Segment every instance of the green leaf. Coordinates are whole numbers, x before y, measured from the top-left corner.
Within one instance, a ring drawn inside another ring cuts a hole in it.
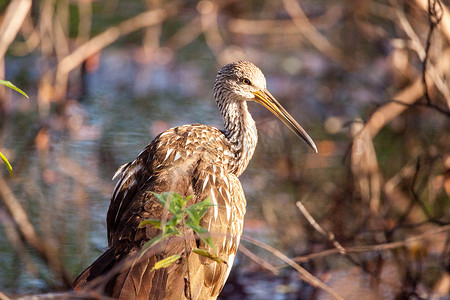
[[[196,232],[202,240],[203,241],[209,246],[212,248],[214,248],[214,246],[211,235],[207,229],[196,224],[194,224],[188,221],[186,224],[186,226],[187,226],[194,230],[195,234]]]
[[[25,96],[25,97],[29,99],[28,95],[24,92],[9,81],[0,80],[0,84],[1,84],[15,90],[16,91],[20,93]]]
[[[170,204],[170,212],[172,212],[174,214],[183,213],[181,212],[185,209],[188,198],[183,198],[180,194],[176,193],[172,193],[172,198]]]
[[[204,216],[211,206],[215,206],[209,201],[209,197],[203,201],[195,204],[187,208],[186,207],[186,212],[189,216],[192,221],[196,223],[195,224],[199,225],[200,221]]]
[[[210,234],[206,228],[200,226],[200,221],[204,216],[211,206],[215,206],[209,200],[209,198],[186,208],[187,202],[194,196],[183,197],[177,193],[171,192],[158,193],[150,192],[146,192],[153,194],[164,207],[166,209],[173,214],[172,218],[166,222],[160,220],[148,219],[143,221],[139,224],[139,228],[145,227],[146,225],[150,224],[156,227],[162,231],[162,234],[145,243],[141,256],[144,254],[147,249],[164,240],[172,236],[181,236],[183,231],[179,228],[181,224],[190,228],[210,247],[214,248],[213,242]],[[186,214],[189,215],[183,224],[183,221]]]
[[[138,228],[142,228],[149,224],[153,225],[154,226],[159,229],[161,229],[161,221],[159,220],[152,219],[148,219],[143,221],[138,225]]]
[[[13,170],[11,165],[7,159],[3,154],[3,153],[0,152],[0,156],[3,161],[5,164],[9,172],[11,177],[13,177]]]
[[[151,192],[170,213],[176,214],[180,213],[185,207],[187,202],[187,197],[186,199],[177,193],[171,192],[166,192],[159,194],[152,192]]]
[[[177,254],[176,254],[161,260],[155,263],[154,267],[151,270],[151,271],[159,269],[168,267],[179,259],[180,259],[181,256]]]
[[[181,223],[182,219],[182,218],[181,214],[177,214],[168,221],[166,222],[165,226],[169,228],[170,227],[174,227]]]
[[[144,244],[142,248],[141,256],[150,248],[157,244],[158,243],[163,239],[162,236],[163,235],[158,235],[149,241]]]
[[[153,194],[160,202],[164,207],[165,207],[167,199],[167,197],[169,193],[167,192],[159,194],[157,193],[151,192],[147,192]]]
[[[223,263],[227,265],[227,262],[215,255],[205,250],[200,249],[196,248],[192,250],[195,253],[201,256],[206,257],[215,261],[219,263]]]
[[[164,239],[171,236],[180,236],[181,234],[180,230],[176,227],[166,227],[166,230],[163,235],[163,239]]]

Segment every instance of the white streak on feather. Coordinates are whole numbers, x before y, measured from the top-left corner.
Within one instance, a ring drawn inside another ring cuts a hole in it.
[[[121,188],[122,184],[123,184],[123,178],[121,178],[116,184],[114,188],[114,192],[112,198],[115,199],[116,199],[117,195],[117,193],[120,191],[119,184]]]
[[[168,150],[166,156],[164,160],[164,161],[167,160],[167,159],[174,150],[175,149],[171,148],[169,149]]]
[[[231,215],[231,209],[230,205],[226,204],[225,207],[226,207],[227,221],[230,221]]]
[[[138,155],[139,156],[144,153],[147,149],[148,148],[144,148]]]
[[[225,276],[223,277],[224,281],[226,281],[229,275],[234,261],[235,255],[236,254],[230,254],[230,256],[228,258],[227,266],[227,270]]]
[[[174,161],[178,160],[181,156],[178,152],[177,152],[175,156]]]
[[[218,203],[216,197],[214,193],[214,189],[212,187],[211,189],[211,198],[212,204],[214,204],[213,208],[214,210],[214,219],[217,220],[218,216]]]
[[[119,216],[120,209],[123,203],[123,198],[122,201],[121,201],[117,210],[116,216],[115,217],[114,222],[117,222],[118,214]]]
[[[223,179],[227,187],[227,191],[228,190],[230,189],[229,182],[227,176],[223,176]]]
[[[209,177],[210,176],[206,176],[205,180],[204,181],[203,188],[202,186],[202,191],[204,191],[206,187]]]
[[[123,198],[124,200],[127,195],[129,190],[128,189],[124,191],[124,194],[121,201],[118,209],[116,214],[114,222],[117,222],[120,210],[121,207],[123,203]]]
[[[118,181],[114,189],[113,199],[115,199],[117,196],[118,192],[120,192],[121,191],[123,186],[131,176],[135,174],[137,168],[137,171],[141,169],[141,167],[138,168],[130,166],[123,171],[121,175],[123,175],[122,176],[121,180]],[[126,177],[123,176],[126,175]]]
[[[128,164],[129,163],[126,163],[119,167],[119,169],[117,170],[112,178],[113,181],[116,177],[117,177],[123,172],[125,168]]]
[[[162,133],[159,137],[160,138],[161,138],[171,133],[171,131],[166,131]]]
[[[225,251],[227,244],[227,242],[228,238],[224,238],[223,241],[222,247]]]

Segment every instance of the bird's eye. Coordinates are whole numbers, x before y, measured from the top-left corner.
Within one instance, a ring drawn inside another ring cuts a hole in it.
[[[245,78],[242,80],[242,83],[247,85],[251,85],[251,83],[249,79]]]

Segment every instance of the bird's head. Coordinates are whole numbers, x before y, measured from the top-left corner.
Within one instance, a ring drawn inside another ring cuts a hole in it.
[[[227,102],[252,101],[256,101],[265,107],[274,114],[288,127],[298,136],[301,138],[317,153],[317,148],[314,142],[306,132],[269,92],[266,86],[266,80],[264,75],[260,69],[251,62],[239,61],[224,66],[218,73],[214,86],[215,98],[220,109],[227,106]]]

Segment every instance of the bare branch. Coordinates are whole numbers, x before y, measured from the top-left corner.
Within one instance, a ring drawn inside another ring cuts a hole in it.
[[[58,91],[56,97],[62,97],[62,93],[65,91],[66,83],[65,83],[68,73],[80,65],[89,57],[97,53],[107,46],[111,44],[121,37],[139,29],[155,25],[160,23],[166,19],[170,15],[176,13],[177,9],[176,2],[167,5],[162,9],[156,9],[144,12],[123,22],[116,26],[108,28],[102,33],[91,39],[79,47],[60,61],[58,65],[56,77]]]
[[[332,232],[328,232],[323,229],[315,220],[301,202],[302,201],[297,201],[297,203],[296,204],[300,211],[305,217],[308,221],[316,230],[317,231],[326,238],[333,243],[337,250],[338,248],[339,253],[344,254],[346,253],[346,249],[336,240],[334,235]]]
[[[63,284],[67,287],[71,287],[71,281],[70,277],[58,260],[57,251],[52,245],[43,243],[38,236],[33,226],[29,220],[26,212],[15,197],[8,184],[7,184],[2,176],[0,176],[0,198],[6,207],[9,213],[18,227],[23,237],[25,242],[38,252],[39,256],[46,262],[51,270],[57,278],[61,278]]]
[[[431,239],[438,238],[437,235],[449,232],[450,230],[450,225],[446,225],[444,226],[440,226],[422,233],[415,236],[410,237],[403,240],[394,242],[379,244],[370,245],[364,246],[346,247],[345,249],[347,253],[361,253],[381,251],[385,251],[407,246],[416,242]],[[323,258],[324,257],[333,254],[338,254],[340,253],[338,249],[331,249],[320,252],[296,257],[291,260],[298,262],[306,262],[313,259]],[[282,268],[287,266],[287,264],[284,264],[277,267],[278,268]]]
[[[328,57],[346,67],[352,61],[344,55],[340,50],[340,49],[331,44],[314,26],[309,20],[305,14],[296,0],[283,0],[284,7],[294,23],[305,38],[318,50]]]
[[[242,244],[239,245],[239,250],[248,257],[256,263],[260,265],[264,268],[268,270],[274,274],[274,275],[278,275],[279,273],[279,271],[272,265],[266,261],[262,259],[255,254]]]
[[[300,277],[311,285],[320,288],[325,291],[331,295],[336,299],[344,299],[339,295],[331,288],[321,281],[321,280],[314,276],[305,269],[299,265],[294,261],[276,249],[268,245],[250,237],[242,235],[241,239],[254,244],[268,251],[277,257],[285,262],[299,272]]]
[[[14,0],[9,4],[4,18],[1,25],[0,30],[0,57],[2,59],[8,48],[14,39],[31,7],[32,1],[30,0]]]

